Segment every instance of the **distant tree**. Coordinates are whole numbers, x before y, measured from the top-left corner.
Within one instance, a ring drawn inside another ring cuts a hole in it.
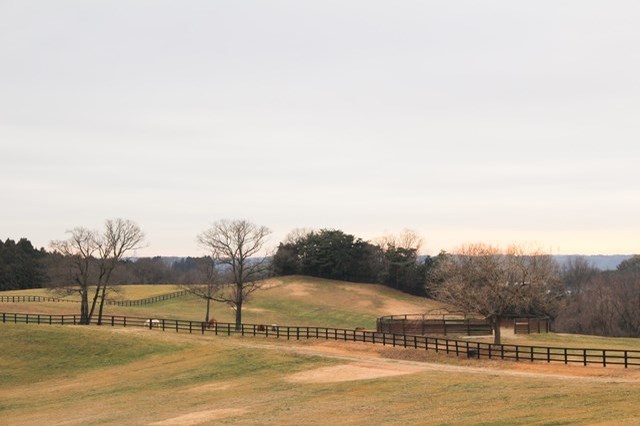
[[[230,275],[230,282],[220,286],[214,300],[228,304],[236,311],[236,329],[240,329],[242,322],[242,308],[249,295],[261,287],[263,278],[268,274],[266,256],[259,256],[268,236],[272,232],[266,227],[257,225],[245,220],[222,220],[212,224],[210,228],[198,235],[198,241],[209,253],[212,260]]]
[[[0,240],[0,290],[7,290],[37,288],[42,287],[48,279],[45,269],[44,264],[47,253],[43,250],[36,250],[28,239],[22,237],[17,243],[11,239],[7,239],[4,243]]]
[[[71,236],[66,240],[58,240],[51,243],[52,248],[63,255],[69,266],[72,279],[75,289],[81,295],[81,324],[90,324],[97,306],[98,308],[98,324],[101,324],[104,304],[113,271],[126,253],[140,247],[144,239],[144,234],[137,224],[129,220],[119,218],[106,220],[104,233],[81,227],[77,227],[68,232]],[[89,308],[89,292],[93,292],[91,305]]]
[[[289,238],[287,242],[281,243],[274,257],[274,272],[283,275],[297,273],[324,278],[361,282],[378,282],[384,266],[382,252],[379,247],[338,230],[330,229],[324,229],[301,234],[295,239]]]
[[[635,255],[630,258],[623,261],[617,266],[617,271],[628,272],[640,272],[640,255]]]
[[[285,276],[299,274],[301,269],[298,248],[299,246],[295,243],[280,243],[273,257],[272,262],[273,269],[275,274]]]
[[[594,277],[597,276],[600,270],[592,265],[586,258],[581,256],[571,258],[562,266],[561,271],[562,282],[567,290],[571,295],[575,295],[580,294],[583,290]]]
[[[410,248],[396,247],[390,244],[384,253],[386,264],[385,273],[383,279],[383,283],[389,286],[411,294],[422,296],[426,295],[425,289],[426,271],[426,264],[418,262],[417,252],[415,248]]]
[[[392,247],[398,249],[412,250],[418,253],[422,247],[423,239],[417,232],[410,229],[405,229],[398,234],[388,234],[376,239],[376,243],[384,250],[387,250]]]
[[[444,280],[444,278],[440,272],[440,265],[447,260],[449,254],[445,251],[441,251],[437,256],[425,256],[424,260],[425,276],[425,297],[433,298],[435,293]]]
[[[482,314],[491,321],[494,332],[494,343],[499,344],[501,340],[500,329],[501,321],[505,316],[529,314],[542,315],[555,315],[563,295],[559,282],[558,266],[551,256],[535,251],[529,253],[516,246],[509,247],[504,255],[498,248],[482,244],[462,246],[454,255],[449,256],[438,266],[442,282],[434,293],[436,299],[459,307],[467,312]]]

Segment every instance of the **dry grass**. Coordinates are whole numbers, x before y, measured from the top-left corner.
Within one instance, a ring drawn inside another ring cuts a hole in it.
[[[62,340],[83,332],[84,339],[95,344],[95,357],[112,335],[135,342],[153,340],[155,345],[171,347],[168,351],[144,355],[121,364],[76,372],[71,377],[63,371],[44,380],[5,385],[0,390],[0,412],[5,425],[44,424],[240,424],[253,425],[276,424],[556,424],[635,424],[640,416],[640,374],[636,370],[551,367],[546,365],[447,360],[445,355],[354,343],[324,342],[291,342],[252,338],[200,336],[143,330],[13,325],[4,324],[0,330],[14,329],[13,344],[29,339],[29,330],[54,330]],[[403,359],[403,354],[410,357],[420,355],[418,359]],[[34,356],[46,359],[46,351]]]
[[[427,299],[408,295],[381,285],[349,283],[338,281],[307,277],[294,276],[270,279],[266,282],[263,289],[254,293],[243,308],[243,322],[255,323],[321,326],[351,328],[359,326],[374,329],[376,317],[395,313],[418,313],[441,307],[441,303]],[[194,296],[186,296],[166,301],[137,307],[104,306],[106,315],[120,315],[173,318],[199,321],[204,318],[205,301]],[[56,302],[36,302],[32,303],[0,303],[0,310],[8,312],[43,313],[78,313],[79,307],[72,303]],[[120,293],[114,297],[126,299],[139,299],[176,291],[176,286],[153,285],[143,286],[120,286]],[[226,305],[214,303],[212,307],[212,316],[223,322],[234,322],[236,313]],[[27,289],[28,294],[46,295],[46,291],[40,288],[38,293]],[[18,291],[12,294],[23,294]]]
[[[0,324],[0,413],[3,425],[96,424],[241,424],[245,425],[290,424],[637,424],[640,417],[640,369],[589,367],[460,359],[440,353],[385,347],[353,342],[293,341],[253,338],[201,336],[148,330]],[[423,312],[443,306],[435,302],[410,296],[382,286],[299,277],[273,279],[245,305],[245,322],[374,328],[376,316]],[[140,307],[107,307],[107,315],[202,319],[205,303],[192,296]],[[550,334],[525,336],[504,335],[507,342],[523,344],[639,348],[637,339],[612,339]],[[19,312],[77,313],[77,305],[70,303],[2,303],[0,310]],[[126,286],[122,298],[137,299],[174,291],[176,287],[154,286]],[[222,321],[233,321],[233,312],[216,304],[212,315]]]

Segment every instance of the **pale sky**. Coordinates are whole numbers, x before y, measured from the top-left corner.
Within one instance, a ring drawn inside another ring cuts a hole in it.
[[[640,3],[636,1],[427,1],[271,1],[0,0],[0,239],[27,237],[38,247],[66,237],[65,231],[77,226],[100,228],[105,219],[121,217],[136,221],[146,233],[148,246],[135,255],[203,255],[195,237],[215,220],[243,218],[272,229],[271,248],[293,228],[336,228],[368,240],[409,227],[424,236],[424,253],[433,254],[470,242],[534,244],[554,254],[628,254],[640,252]]]

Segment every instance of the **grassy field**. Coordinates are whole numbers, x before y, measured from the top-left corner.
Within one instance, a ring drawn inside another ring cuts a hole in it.
[[[126,328],[0,324],[0,413],[3,424],[145,424],[168,425],[214,424],[506,424],[636,424],[640,414],[640,369],[589,367],[459,359],[441,354],[356,343],[206,336]],[[436,302],[403,294],[385,287],[301,277],[271,279],[245,306],[244,322],[374,328],[377,316],[404,313],[419,313],[442,307]],[[204,300],[189,296],[138,307],[107,306],[107,314],[201,320],[204,313]],[[640,349],[637,339],[619,339],[553,334],[523,336],[505,333],[505,341],[519,344]],[[77,313],[77,303],[1,303],[0,311],[58,313]],[[178,290],[173,286],[124,286],[117,297],[125,299],[139,299]],[[223,305],[214,304],[212,315],[221,321],[233,321],[233,311]],[[29,290],[30,294],[48,295],[44,290]]]
[[[317,342],[291,342],[252,338],[202,336],[136,329],[119,329],[91,327],[0,324],[3,351],[0,355],[3,385],[0,389],[0,413],[3,425],[48,424],[90,425],[95,424],[145,424],[168,425],[222,424],[264,425],[337,424],[355,425],[368,424],[636,424],[640,414],[640,373],[631,370],[572,367],[553,368],[545,365],[468,361],[443,363],[433,354],[353,343]]]
[[[444,306],[438,302],[408,295],[381,285],[348,283],[316,278],[294,276],[271,279],[267,281],[263,289],[255,292],[244,306],[243,313],[243,322],[257,323],[341,327],[349,328],[358,327],[374,328],[376,318],[383,315],[402,313],[419,313]],[[200,321],[205,317],[205,301],[194,296],[186,296],[152,304],[132,307],[105,306],[106,315],[127,315],[132,316],[173,318]],[[71,303],[59,302],[38,302],[36,303],[1,303],[0,309],[7,312],[46,313],[77,313],[80,308]],[[118,287],[118,293],[113,295],[114,298],[131,300],[169,293],[179,290],[177,286],[155,285],[140,286],[134,285]],[[235,312],[226,305],[213,302],[211,316],[222,322],[231,322],[235,320]],[[2,295],[8,294],[17,295],[23,294],[47,296],[51,294],[42,288],[17,292],[3,292]]]

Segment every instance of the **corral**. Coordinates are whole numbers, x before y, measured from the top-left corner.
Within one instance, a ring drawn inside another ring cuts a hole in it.
[[[492,335],[492,325],[487,319],[475,316],[469,316],[459,312],[452,312],[442,309],[437,309],[424,314],[409,314],[391,315],[379,317],[376,322],[376,328],[378,332],[419,335],[470,336]],[[515,334],[545,333],[550,331],[550,320],[545,317],[536,317],[515,316],[506,318],[502,322],[502,327],[513,328]]]

